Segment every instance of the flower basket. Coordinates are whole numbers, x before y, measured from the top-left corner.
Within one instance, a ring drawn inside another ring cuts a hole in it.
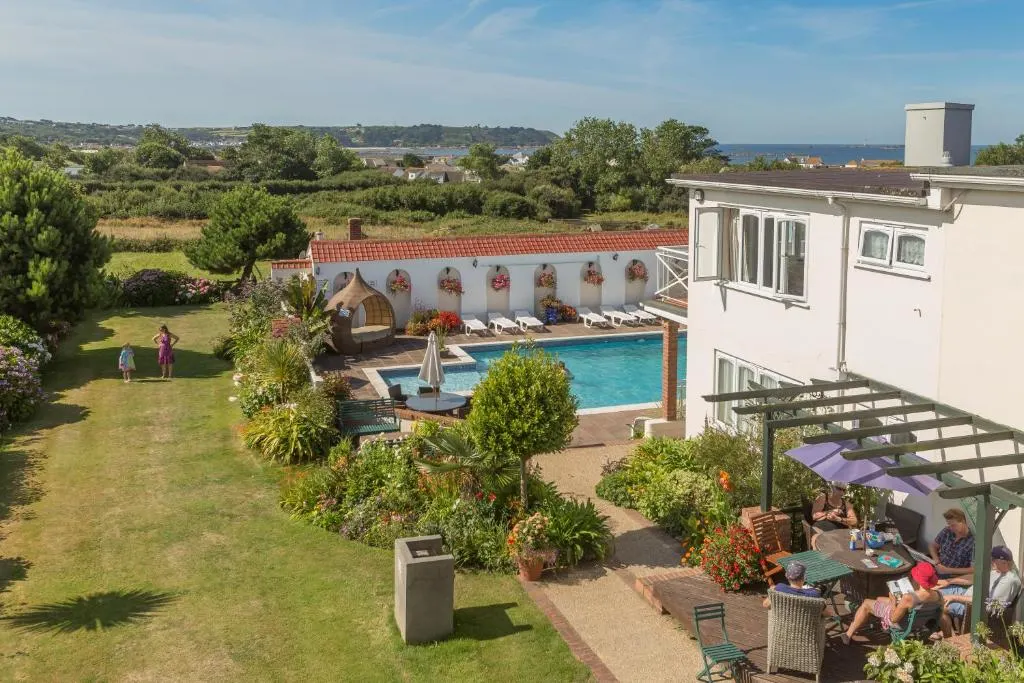
[[[439,285],[440,289],[445,292],[452,295],[462,295],[464,292],[463,286],[459,278],[441,278]]]
[[[552,289],[556,288],[556,277],[554,272],[548,271],[543,271],[537,276],[536,284],[538,287]]]
[[[646,267],[641,261],[633,261],[627,268],[626,274],[627,276],[627,280],[631,282],[639,280],[646,282],[649,280],[649,275]]]
[[[510,285],[510,277],[506,274],[499,274],[491,279],[491,286],[494,291],[501,291],[509,289]]]
[[[557,556],[557,552],[551,549],[547,533],[549,521],[547,517],[538,512],[520,521],[514,526],[507,539],[508,550],[511,556],[516,559],[520,571],[520,575],[524,580],[535,581],[539,579],[545,563],[553,563]]]
[[[397,275],[388,283],[388,289],[392,294],[396,294],[411,291],[411,285],[408,279],[403,275]]]
[[[597,269],[589,268],[583,277],[583,281],[588,284],[596,286],[599,286],[603,284],[605,278]]]

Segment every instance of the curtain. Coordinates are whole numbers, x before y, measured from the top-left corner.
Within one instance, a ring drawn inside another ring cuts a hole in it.
[[[724,358],[718,358],[716,393],[729,393],[735,391],[734,384],[734,366],[730,359]],[[735,417],[732,408],[736,403],[728,401],[724,401],[716,404],[716,411],[718,420],[727,424],[732,424]]]
[[[759,246],[759,219],[757,215],[743,215],[741,221],[742,241],[741,280],[748,283],[757,284],[758,280]]]
[[[889,236],[888,233],[875,230],[869,230],[864,232],[862,250],[861,255],[866,258],[888,261]]]
[[[900,235],[897,239],[897,253],[896,258],[897,262],[909,265],[920,266],[924,265],[925,240],[921,237],[910,235]]]

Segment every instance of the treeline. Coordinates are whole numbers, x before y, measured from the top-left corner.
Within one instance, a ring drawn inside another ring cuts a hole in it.
[[[365,126],[357,124],[350,126],[329,126],[319,127],[297,126],[288,129],[307,132],[317,137],[329,135],[345,146],[465,146],[477,143],[489,143],[504,147],[545,145],[556,139],[557,135],[549,131],[523,127],[449,126],[434,124],[422,124],[410,126]],[[48,144],[60,142],[66,144],[137,145],[149,126],[22,120],[0,116],[0,135],[21,135]],[[250,127],[214,128],[210,126],[168,129],[193,143],[212,145],[234,144],[252,131]]]

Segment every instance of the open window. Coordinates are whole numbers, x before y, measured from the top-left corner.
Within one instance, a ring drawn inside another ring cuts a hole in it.
[[[693,242],[694,246],[693,258],[694,274],[694,280],[703,280],[720,279],[722,274],[722,257],[723,233],[720,209],[696,209],[696,228]]]

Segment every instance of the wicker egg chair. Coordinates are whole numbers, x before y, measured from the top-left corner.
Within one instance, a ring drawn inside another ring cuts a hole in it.
[[[387,297],[369,285],[361,276],[360,272],[357,268],[354,276],[346,286],[329,300],[325,308],[331,312],[331,325],[332,347],[339,353],[353,355],[390,345],[394,341],[395,331],[395,315],[393,307]],[[356,312],[361,305],[365,313],[365,319],[360,327],[353,327]]]

